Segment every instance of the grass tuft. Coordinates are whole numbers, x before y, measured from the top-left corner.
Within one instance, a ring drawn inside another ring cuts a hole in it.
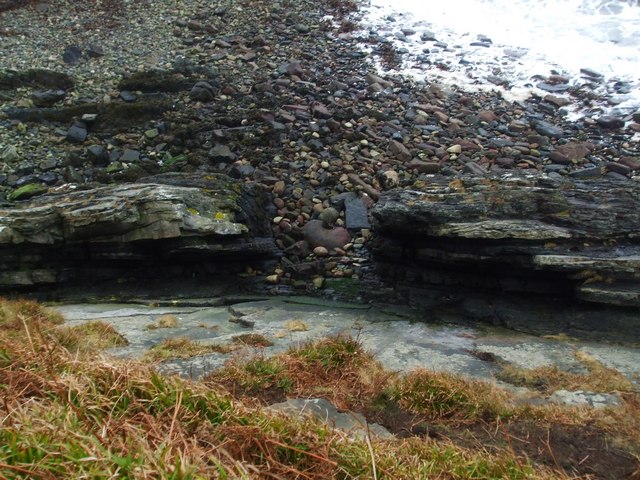
[[[72,327],[62,326],[53,331],[54,335],[63,346],[71,351],[77,352],[78,351],[83,352],[100,351],[112,348],[124,346],[129,343],[122,335],[117,332],[113,326],[105,322],[97,320]]]
[[[262,335],[256,334],[244,334],[232,337],[231,342],[224,344],[204,344],[186,337],[168,338],[150,348],[145,354],[144,359],[151,362],[156,362],[171,359],[186,359],[213,353],[218,353],[227,354],[245,347],[264,347],[273,346],[272,342]]]
[[[153,330],[154,329],[170,328],[174,328],[178,326],[178,318],[174,315],[170,314],[166,314],[161,316],[153,323],[147,326],[147,329]]]
[[[403,377],[389,386],[384,392],[389,399],[396,402],[402,407],[412,412],[425,415],[429,418],[454,418],[463,420],[492,419],[502,416],[507,416],[511,414],[506,395],[501,393],[494,387],[484,382],[476,382],[446,373],[419,370]]]
[[[501,370],[495,377],[500,380],[518,386],[522,386],[534,389],[545,394],[550,394],[555,391],[563,389],[572,391],[583,390],[600,393],[606,393],[615,391],[630,392],[635,390],[633,384],[621,373],[605,366],[595,358],[582,351],[576,351],[575,356],[585,369],[587,373],[575,373],[562,370],[555,366],[548,366],[531,369],[525,369],[509,364],[503,365]]]

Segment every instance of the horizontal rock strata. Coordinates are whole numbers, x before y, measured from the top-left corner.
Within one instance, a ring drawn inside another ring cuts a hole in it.
[[[275,247],[270,237],[266,217],[262,218],[266,196],[255,185],[241,186],[222,174],[196,178],[175,174],[147,178],[148,183],[108,186],[85,189],[64,188],[52,193],[0,208],[0,289],[68,281],[86,277],[106,277],[139,274],[152,277],[161,276],[167,271],[177,274],[200,270],[213,272],[226,263],[273,257]]]
[[[466,316],[538,333],[565,333],[592,337],[615,336],[621,332],[630,339],[640,340],[640,188],[634,183],[602,179],[589,181],[553,180],[543,176],[519,176],[508,175],[490,178],[464,177],[455,179],[441,176],[415,184],[413,189],[384,192],[372,212],[374,229],[378,237],[374,248],[383,273],[395,279],[413,298],[433,311],[462,313]]]

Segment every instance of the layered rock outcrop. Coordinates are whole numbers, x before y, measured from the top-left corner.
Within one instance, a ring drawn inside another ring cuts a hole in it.
[[[376,238],[374,250],[384,275],[395,280],[401,289],[420,304],[445,318],[457,314],[536,333],[565,333],[583,336],[640,339],[640,186],[633,182],[606,179],[578,181],[549,179],[545,176],[526,176],[505,175],[497,177],[438,177],[415,184],[413,189],[384,192],[372,212]]]
[[[266,206],[269,202],[262,188],[252,184],[240,184],[223,175],[196,177],[177,174],[148,177],[141,183],[79,189],[69,186],[25,202],[4,205],[0,210],[0,288],[9,289],[18,287],[102,279],[120,280],[124,277],[154,277],[217,272],[234,263],[260,262],[275,258],[275,247],[270,235]]]

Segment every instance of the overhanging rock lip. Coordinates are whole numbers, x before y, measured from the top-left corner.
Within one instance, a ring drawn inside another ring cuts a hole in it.
[[[533,256],[533,264],[540,267],[554,267],[564,270],[573,270],[590,268],[599,269],[616,272],[636,273],[640,274],[640,255],[603,256],[599,257],[586,255],[541,254]]]

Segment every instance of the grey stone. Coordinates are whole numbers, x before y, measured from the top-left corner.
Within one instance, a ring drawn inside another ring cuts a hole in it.
[[[71,126],[67,132],[66,139],[74,143],[81,143],[85,141],[87,137],[88,133],[85,125],[78,122]]]
[[[12,162],[16,161],[19,157],[19,155],[16,147],[12,145],[11,145],[4,148],[1,153],[0,156],[1,159],[6,162]]]
[[[389,152],[399,160],[403,162],[407,162],[411,160],[412,156],[409,150],[401,143],[395,140],[391,140],[389,144]]]
[[[480,176],[485,175],[488,173],[486,169],[474,162],[466,162],[464,166],[464,170],[465,172]]]
[[[585,168],[573,171],[569,173],[569,176],[579,179],[593,179],[602,177],[603,173],[603,169],[599,167],[591,167],[589,168]]]
[[[98,114],[92,113],[86,113],[81,116],[81,121],[86,122],[84,123],[90,124],[96,121]]]
[[[63,61],[68,64],[73,65],[78,64],[82,56],[82,50],[77,46],[69,46],[64,49],[63,55]]]
[[[231,177],[236,178],[248,178],[252,177],[256,169],[252,165],[246,164],[240,164],[238,165],[234,164],[231,168],[228,173]]]
[[[56,168],[59,164],[58,160],[56,158],[50,157],[42,161],[38,164],[38,168],[39,168],[44,171],[50,170]]]
[[[124,102],[131,103],[136,101],[138,97],[133,93],[130,91],[126,90],[122,90],[119,94],[119,96]]]
[[[561,138],[564,136],[564,132],[562,128],[556,126],[544,121],[539,121],[535,123],[534,127],[537,133],[544,136],[548,137],[557,138]]]
[[[586,406],[594,408],[599,408],[614,407],[620,405],[620,399],[618,395],[613,393],[597,393],[584,391],[580,390],[576,391],[558,390],[553,393],[549,398],[550,402],[576,407],[582,407]]]
[[[284,74],[300,76],[303,74],[303,70],[300,61],[295,60],[291,60],[291,61],[283,63],[278,67],[278,73],[284,75]]]
[[[39,181],[46,184],[47,185],[54,185],[58,180],[58,175],[54,172],[46,172],[41,174],[37,177]]]
[[[601,127],[607,129],[619,129],[624,127],[625,123],[623,119],[617,117],[609,116],[603,116],[596,119],[596,123]]]
[[[31,97],[33,102],[35,106],[40,107],[49,107],[62,100],[66,97],[66,92],[63,90],[48,90],[42,91],[34,92]]]
[[[368,211],[367,207],[360,197],[351,200],[345,201],[345,218],[346,228],[356,230],[365,229],[369,229],[371,225],[368,219]]]
[[[330,229],[335,226],[336,222],[340,216],[339,212],[333,207],[330,207],[325,209],[320,213],[318,217],[322,224],[324,228]]]
[[[390,439],[394,437],[387,429],[377,424],[369,424],[364,417],[360,414],[352,412],[341,412],[337,410],[335,406],[326,400],[321,398],[313,398],[309,399],[297,398],[280,403],[271,405],[269,409],[275,411],[298,417],[309,415],[318,419],[324,422],[331,427],[346,433],[349,437],[362,440],[369,436],[380,439]]]
[[[213,86],[208,82],[204,81],[198,81],[192,88],[189,94],[191,99],[196,101],[209,102],[214,100],[215,96],[215,90]]]
[[[212,148],[208,152],[209,157],[213,162],[218,163],[231,163],[235,161],[237,157],[236,156],[227,145],[217,144]]]
[[[136,150],[130,149],[125,149],[121,156],[120,155],[119,161],[126,163],[130,163],[138,161],[140,158],[140,152]]]
[[[583,74],[592,79],[600,80],[604,78],[604,75],[589,68],[581,68],[580,71]]]
[[[104,50],[100,45],[92,44],[88,46],[86,51],[87,55],[91,58],[98,58],[104,56]]]
[[[99,145],[92,145],[87,148],[87,154],[90,161],[95,165],[100,166],[106,166],[109,162],[109,155],[107,151],[103,146]]]

